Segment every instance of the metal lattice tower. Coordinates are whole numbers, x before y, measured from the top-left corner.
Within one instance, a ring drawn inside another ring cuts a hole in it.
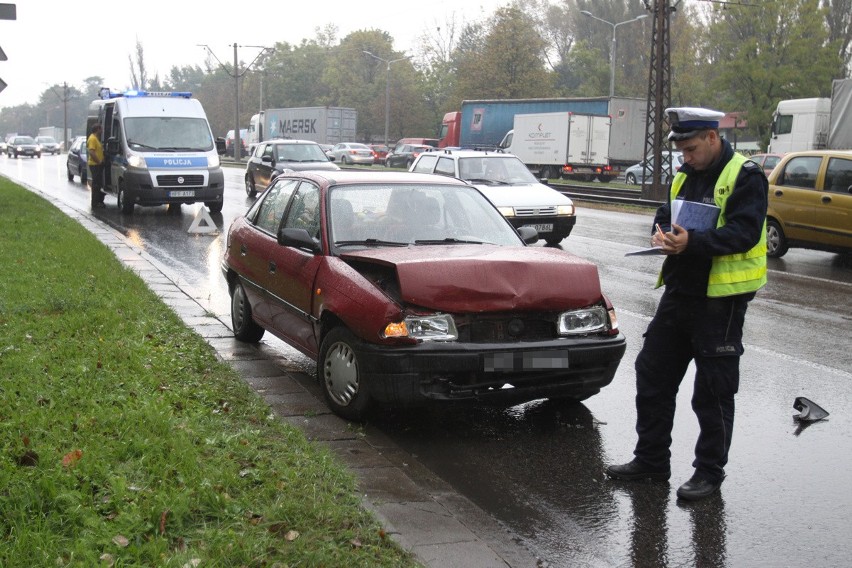
[[[666,189],[662,183],[662,152],[667,142],[664,138],[665,120],[664,110],[670,105],[671,97],[670,68],[670,15],[676,8],[669,6],[669,0],[644,0],[646,8],[652,13],[653,21],[647,100],[648,100],[646,129],[645,150],[644,156],[653,156],[652,184],[642,186],[642,195],[644,199],[660,201],[666,200]]]

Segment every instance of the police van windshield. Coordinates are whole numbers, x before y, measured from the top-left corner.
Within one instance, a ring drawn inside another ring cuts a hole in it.
[[[214,144],[207,121],[202,118],[172,117],[131,117],[124,120],[125,135],[129,148],[138,152],[146,152],[169,151],[175,152],[196,151],[209,151],[214,148]]]

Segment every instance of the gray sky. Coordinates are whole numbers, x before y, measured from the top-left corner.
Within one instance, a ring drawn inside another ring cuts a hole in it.
[[[0,63],[0,78],[9,85],[0,94],[0,107],[37,102],[42,92],[53,84],[81,87],[85,78],[96,75],[104,77],[106,86],[121,90],[130,84],[130,56],[135,57],[136,40],[142,44],[149,76],[166,77],[172,66],[203,65],[207,52],[197,44],[206,44],[222,62],[233,62],[233,43],[238,44],[239,59],[246,63],[253,60],[258,51],[249,45],[271,46],[283,40],[293,44],[315,37],[315,29],[333,23],[339,28],[339,39],[359,29],[380,29],[389,32],[395,41],[394,48],[409,53],[414,42],[428,29],[446,22],[454,13],[457,21],[478,20],[509,4],[509,0],[429,0],[410,2],[360,2],[349,0],[320,0],[311,4],[287,0],[281,2],[216,2],[192,0],[143,0],[139,2],[75,2],[64,0],[16,0],[17,20],[0,20],[0,45],[9,59]],[[214,5],[228,7],[224,9],[212,9]]]

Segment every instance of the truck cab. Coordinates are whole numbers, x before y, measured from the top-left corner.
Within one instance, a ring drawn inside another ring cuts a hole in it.
[[[205,113],[199,101],[186,92],[165,92],[131,91],[116,94],[107,89],[101,89],[100,98],[90,103],[87,121],[87,135],[97,123],[102,126],[105,152],[105,162],[103,191],[116,196],[122,213],[131,214],[135,205],[148,206],[189,204],[202,201],[214,214],[222,211],[224,196],[224,176],[220,164],[219,153],[221,142],[215,142]]]

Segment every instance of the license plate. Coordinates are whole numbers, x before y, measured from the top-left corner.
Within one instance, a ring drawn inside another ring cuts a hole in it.
[[[535,224],[533,225],[524,225],[535,229],[540,233],[553,232],[553,224]]]
[[[194,197],[194,191],[189,191],[186,190],[182,191],[173,191],[169,192],[169,196],[172,197]]]
[[[565,350],[549,350],[549,351],[513,353],[493,353],[485,354],[483,358],[483,372],[491,372],[532,371],[538,371],[558,369],[569,369],[569,352]]]

